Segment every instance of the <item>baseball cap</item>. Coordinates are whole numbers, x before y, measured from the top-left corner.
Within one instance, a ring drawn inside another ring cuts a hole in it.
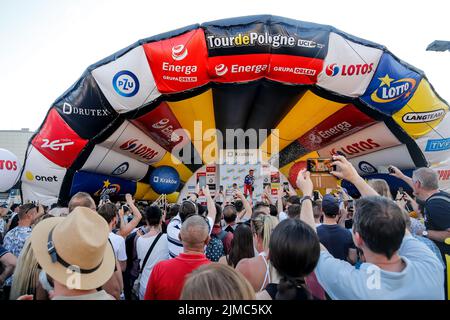
[[[326,216],[335,216],[339,214],[339,203],[337,198],[330,194],[326,194],[323,198],[322,203],[322,210]]]

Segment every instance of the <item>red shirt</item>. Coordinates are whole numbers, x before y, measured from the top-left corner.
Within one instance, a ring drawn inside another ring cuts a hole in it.
[[[159,263],[155,265],[150,276],[144,298],[144,300],[178,300],[180,296],[186,277],[194,270],[202,265],[211,263],[204,254],[188,254],[182,253],[175,258],[159,262]]]

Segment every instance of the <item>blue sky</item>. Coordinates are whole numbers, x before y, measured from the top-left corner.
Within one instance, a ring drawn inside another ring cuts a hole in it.
[[[448,22],[448,12],[450,5],[445,1],[433,0],[425,1],[358,1],[354,0],[340,1],[266,1],[262,0],[192,1],[169,0],[165,1],[115,0],[30,0],[12,1],[0,0],[0,86],[2,95],[0,125],[0,130],[27,128],[37,130],[53,101],[77,80],[87,66],[140,39],[195,23],[231,17],[259,14],[273,14],[295,19],[331,25],[349,33],[384,45],[401,59],[423,70],[434,87],[443,98],[450,102],[449,76],[450,72],[450,52],[441,53],[425,51],[426,46],[435,39],[450,40],[450,30]]]

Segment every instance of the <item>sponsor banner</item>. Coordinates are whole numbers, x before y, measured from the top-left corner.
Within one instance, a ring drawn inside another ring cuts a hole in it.
[[[352,105],[347,105],[329,117],[307,132],[301,137],[298,140],[301,146],[311,151],[317,150],[337,140],[350,135],[366,127],[375,123],[375,121]]]
[[[319,59],[284,55],[276,55],[272,54],[270,57],[270,69],[268,69],[266,78],[286,83],[303,84],[315,84],[317,81],[317,77],[323,66],[323,60]]]
[[[145,176],[148,170],[148,165],[145,164],[132,158],[101,146],[102,145],[96,145],[81,170],[119,177],[124,179],[135,180],[140,180]]]
[[[27,203],[31,201],[37,201],[41,204],[46,206],[50,206],[53,204],[58,202],[58,193],[53,194],[49,194],[48,190],[28,183],[27,182],[23,182],[21,187],[23,199],[23,203]]]
[[[295,25],[290,25],[278,23],[267,25],[263,22],[236,26],[230,29],[228,26],[221,26],[207,25],[205,29],[205,38],[209,57],[232,55],[255,54],[267,53],[278,54],[302,56],[323,59],[326,55],[328,44],[328,32],[316,29],[312,30]]]
[[[40,188],[41,192],[49,196],[58,196],[64,177],[66,173],[66,169],[50,161],[35,148],[31,148],[27,156],[27,160],[21,178],[22,182],[26,183],[30,186]]]
[[[397,146],[368,154],[361,156],[355,157],[349,160],[357,170],[359,174],[365,175],[370,174],[375,174],[382,170],[381,169],[390,166],[388,165],[393,165],[401,169],[407,169],[414,168],[415,164],[410,155],[406,145],[402,144],[402,145]]]
[[[109,138],[100,144],[102,146],[108,149],[111,149],[126,156],[142,162],[146,164],[152,164],[161,160],[165,156],[166,151],[149,137],[130,122],[125,121]]]
[[[87,140],[83,139],[77,135],[61,117],[55,109],[52,109],[49,113],[46,120],[39,133],[34,138],[31,143],[36,148],[48,159],[58,165],[66,168],[70,167],[77,157],[80,152],[85,146],[87,144]]]
[[[216,165],[210,165],[206,166],[206,183],[209,185],[216,185]]]
[[[420,138],[416,140],[417,145],[418,145],[424,154],[427,160],[430,164],[434,164],[439,163],[445,161],[450,158],[450,115],[447,115],[437,127],[427,135]]]
[[[148,134],[151,138],[161,146],[168,151],[170,151],[176,146],[181,147],[190,142],[188,136],[184,131],[180,134],[179,132],[181,131],[182,127],[166,102],[162,102],[158,107],[141,117],[131,122]],[[173,132],[178,129],[178,133]]]
[[[408,102],[414,94],[419,84],[421,78],[419,74],[402,65],[389,54],[385,53],[382,56],[377,69],[366,91],[361,97],[362,100],[371,106],[386,114],[391,115],[403,108]]]
[[[447,192],[450,192],[450,162],[445,162],[447,163],[434,167],[431,168],[436,171],[438,175],[438,178],[439,188]]]
[[[444,117],[448,111],[448,106],[443,101],[438,98],[426,80],[422,79],[419,84],[417,89],[414,95],[405,107],[393,115],[394,120],[410,135],[415,138],[425,135],[436,127]]]
[[[201,86],[208,83],[209,79],[206,67],[206,59],[207,53],[203,29],[199,28],[178,36],[165,40],[149,43],[143,45],[145,52],[159,91],[163,93],[168,93],[179,92]]]
[[[339,151],[343,153],[348,158],[353,158],[387,148],[395,146],[400,144],[399,140],[396,138],[383,122],[380,122],[357,132],[352,135],[337,141],[318,151],[320,157],[329,157]]]
[[[115,196],[118,195],[124,195],[128,193],[135,194],[136,190],[136,182],[123,179],[116,177],[92,173],[83,171],[78,171],[74,176],[70,193],[71,196],[80,191],[86,192],[94,196],[99,197],[103,195]]]
[[[124,113],[140,107],[145,104],[154,100],[161,95],[156,87],[155,80],[149,66],[142,46],[138,46],[127,53],[123,56],[115,60],[92,71],[92,74],[109,102],[117,112]]]
[[[55,108],[67,124],[81,137],[85,139],[91,139],[108,126],[117,115],[112,108],[98,86],[91,74],[87,74],[86,76],[76,83],[75,87],[71,90],[61,99],[55,103]]]
[[[376,70],[382,54],[382,50],[361,45],[348,40],[337,34],[332,32],[330,34],[328,52],[324,62],[324,68],[318,77],[318,85],[324,88],[346,96],[357,97],[363,94],[366,90]]]
[[[248,54],[250,55],[230,56],[223,56],[213,57],[208,59],[208,70],[211,80],[215,82],[246,82],[259,79],[265,77],[270,68],[269,58],[270,58],[268,54]]]

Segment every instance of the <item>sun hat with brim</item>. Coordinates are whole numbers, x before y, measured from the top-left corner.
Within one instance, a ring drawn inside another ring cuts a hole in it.
[[[104,218],[91,209],[83,207],[77,207],[66,217],[58,217],[45,219],[35,226],[31,235],[31,245],[35,256],[42,269],[52,278],[70,289],[87,290],[99,288],[109,280],[113,274],[115,266],[115,256],[111,244],[108,239],[109,235],[109,228]]]

